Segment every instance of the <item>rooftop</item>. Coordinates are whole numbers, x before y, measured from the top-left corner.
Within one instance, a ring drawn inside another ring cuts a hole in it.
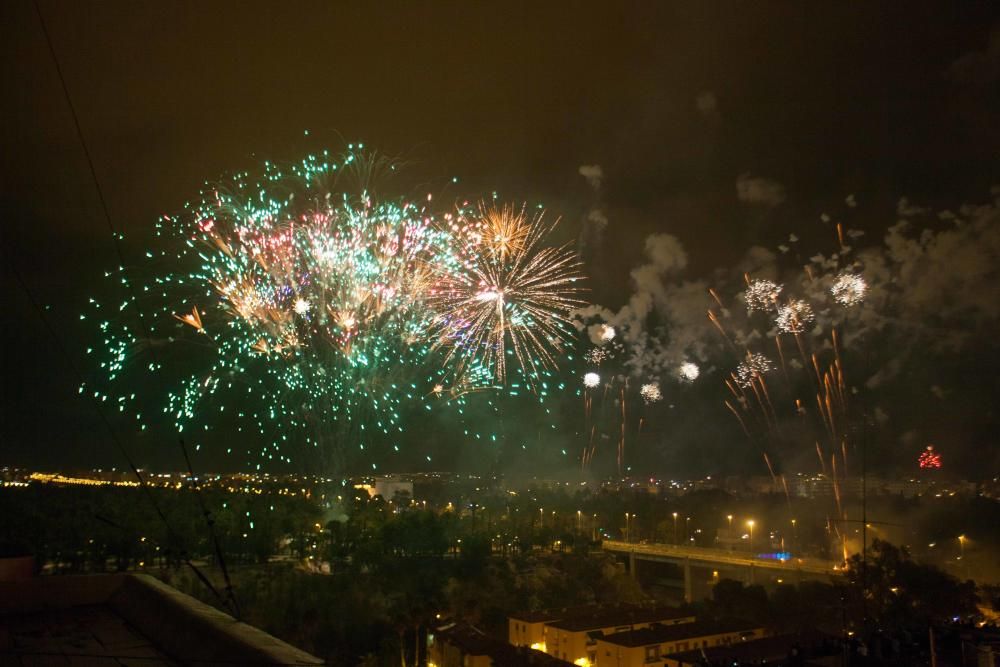
[[[472,656],[489,656],[493,665],[500,667],[566,667],[571,664],[540,651],[524,647],[516,647],[504,641],[488,636],[472,626],[462,623],[450,623],[435,629],[436,640],[450,644],[461,650],[464,654]]]
[[[608,608],[608,607],[596,604],[590,604],[572,607],[553,608],[533,611],[516,612],[509,615],[510,619],[521,621],[528,623],[534,623],[557,620],[586,615],[591,615]]]
[[[662,607],[654,608],[634,606],[624,606],[602,609],[594,613],[586,614],[563,618],[550,623],[551,627],[568,631],[588,631],[608,627],[673,620],[687,618],[694,618],[694,613],[671,607]]]
[[[702,637],[739,632],[752,633],[762,627],[759,622],[740,620],[727,620],[723,621],[699,621],[690,623],[671,625],[656,625],[646,628],[625,631],[607,635],[600,639],[605,642],[625,647],[645,646]]]
[[[0,663],[13,666],[47,664],[73,667],[137,665],[152,667],[195,664],[204,665],[323,665],[321,660],[180,592],[147,575],[135,574],[42,577],[16,582],[0,582]]]
[[[837,654],[840,649],[836,638],[817,631],[803,633],[780,635],[723,646],[710,647],[672,654],[668,657],[683,664],[700,665],[707,661],[712,664],[757,663],[769,663],[791,657],[807,659]]]

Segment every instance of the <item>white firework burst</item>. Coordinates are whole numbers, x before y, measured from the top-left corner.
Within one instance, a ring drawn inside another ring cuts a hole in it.
[[[744,294],[744,299],[747,305],[748,312],[760,311],[764,312],[772,310],[775,306],[775,302],[783,289],[783,286],[772,281],[764,279],[756,279],[749,282],[747,289]]]
[[[298,298],[294,303],[293,309],[295,313],[301,316],[306,315],[310,311],[311,307],[311,303],[307,300],[303,298]]]
[[[584,356],[585,360],[589,363],[595,365],[599,365],[610,356],[609,352],[604,348],[596,347],[587,351]]]
[[[601,340],[604,342],[608,342],[614,339],[617,333],[614,327],[609,325],[604,324],[601,333]]]
[[[809,303],[801,300],[793,300],[778,309],[778,313],[775,319],[775,323],[782,332],[795,334],[804,332],[810,323],[814,322],[815,316],[813,310]]]
[[[700,374],[700,370],[697,364],[690,362],[683,362],[678,369],[678,377],[683,381],[692,382],[698,378]]]
[[[590,388],[594,388],[600,385],[601,381],[600,375],[594,372],[589,372],[584,375],[583,382],[585,387]]]
[[[835,301],[846,307],[850,307],[860,303],[864,300],[868,287],[864,278],[859,275],[845,272],[839,275],[831,287],[830,291]]]
[[[642,385],[640,389],[640,394],[647,405],[653,403],[660,401],[662,398],[662,394],[658,383],[652,382],[654,383],[647,383]]]
[[[738,365],[735,374],[737,383],[742,387],[750,387],[754,380],[764,375],[774,369],[774,365],[770,359],[764,355],[759,353],[748,353],[744,361]]]

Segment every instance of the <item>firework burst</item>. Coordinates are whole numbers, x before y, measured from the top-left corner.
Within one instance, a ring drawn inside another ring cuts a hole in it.
[[[737,367],[735,374],[738,384],[742,387],[749,387],[756,379],[761,377],[775,368],[774,364],[769,358],[762,354],[748,352],[744,360]]]
[[[588,388],[595,388],[599,386],[601,382],[600,374],[593,372],[589,372],[584,375],[583,380],[584,386]]]
[[[779,308],[775,320],[778,329],[785,333],[791,333],[796,334],[804,332],[810,323],[814,322],[815,316],[813,310],[809,303],[801,300],[794,300]]]
[[[197,369],[170,385],[164,405],[148,405],[171,416],[176,429],[212,430],[220,412],[262,437],[261,459],[288,461],[293,434],[310,447],[341,449],[349,442],[364,450],[376,440],[397,449],[407,407],[431,409],[430,398],[443,398],[463,409],[466,394],[501,385],[508,372],[518,377],[510,391],[551,377],[568,313],[576,302],[577,259],[570,250],[544,246],[552,226],[509,207],[437,214],[429,208],[432,196],[420,203],[378,199],[369,188],[391,164],[356,152],[332,159],[325,151],[286,168],[267,163],[259,179],[243,172],[224,185],[207,187],[182,216],[164,218],[157,227],[164,248],[148,253],[155,271],[135,279],[139,289],[117,309],[149,320],[150,340],[119,318],[101,320],[100,329],[108,357],[99,363],[109,384],[93,394],[134,410],[136,419],[146,427],[134,392],[117,390],[138,351],[156,344],[181,372]],[[164,364],[154,361],[142,370],[161,373]],[[326,463],[338,465],[335,451]],[[115,275],[124,284],[133,276]]]
[[[662,393],[658,383],[654,382],[643,384],[640,389],[640,394],[643,400],[647,405],[662,400]]]
[[[851,273],[841,273],[835,280],[830,289],[831,294],[836,302],[845,307],[851,307],[860,304],[864,299],[866,295],[868,287],[866,282],[862,276]]]
[[[764,279],[757,279],[748,281],[746,290],[743,295],[745,301],[749,312],[760,312],[773,311],[776,306],[776,302],[783,288],[783,286],[772,281]]]
[[[922,469],[940,469],[942,465],[941,455],[934,451],[933,445],[928,445],[924,451],[918,456],[918,467]]]
[[[610,353],[605,348],[595,347],[589,350],[585,353],[584,358],[588,363],[598,366],[610,356]]]
[[[693,382],[700,376],[700,369],[698,365],[692,362],[683,362],[678,369],[678,377],[685,382]]]
[[[532,377],[555,366],[554,357],[575,334],[570,315],[581,303],[577,283],[581,278],[578,258],[566,247],[549,247],[544,244],[557,223],[548,223],[541,212],[529,216],[524,209],[479,207],[478,216],[459,211],[448,227],[458,238],[458,263],[431,263],[434,284],[429,293],[429,302],[436,312],[433,329],[442,345],[449,348],[448,357],[462,368],[473,362],[492,369],[499,383],[505,381],[509,355]]]

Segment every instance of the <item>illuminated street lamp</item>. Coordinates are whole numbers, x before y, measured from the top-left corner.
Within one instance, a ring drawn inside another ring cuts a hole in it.
[[[964,546],[966,539],[965,534],[957,536],[960,544],[960,560],[962,560],[965,580],[969,578],[969,569],[967,561],[965,561],[964,556]]]
[[[677,511],[672,513],[674,528],[674,543],[676,544],[678,542],[677,523],[678,515]]]
[[[747,525],[749,529],[749,533],[750,543],[749,543],[751,554],[753,551],[753,531],[755,523],[754,519],[747,520]]]
[[[732,513],[727,515],[728,525],[728,529],[730,537],[731,537],[732,531],[732,525],[733,517]]]

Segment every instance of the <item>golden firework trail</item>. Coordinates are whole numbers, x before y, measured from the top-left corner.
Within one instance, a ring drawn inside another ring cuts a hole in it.
[[[529,383],[543,370],[555,368],[554,355],[562,350],[575,334],[570,315],[582,302],[579,296],[580,262],[568,246],[550,247],[544,244],[559,222],[547,222],[542,213],[528,214],[525,208],[490,208],[481,204],[477,218],[469,219],[458,214],[449,227],[461,237],[458,268],[433,266],[427,268],[436,278],[428,302],[441,314],[434,319],[433,327],[442,343],[448,345],[448,359],[457,358],[462,365],[472,363],[492,370],[500,383],[505,382],[509,352],[527,373]]]

